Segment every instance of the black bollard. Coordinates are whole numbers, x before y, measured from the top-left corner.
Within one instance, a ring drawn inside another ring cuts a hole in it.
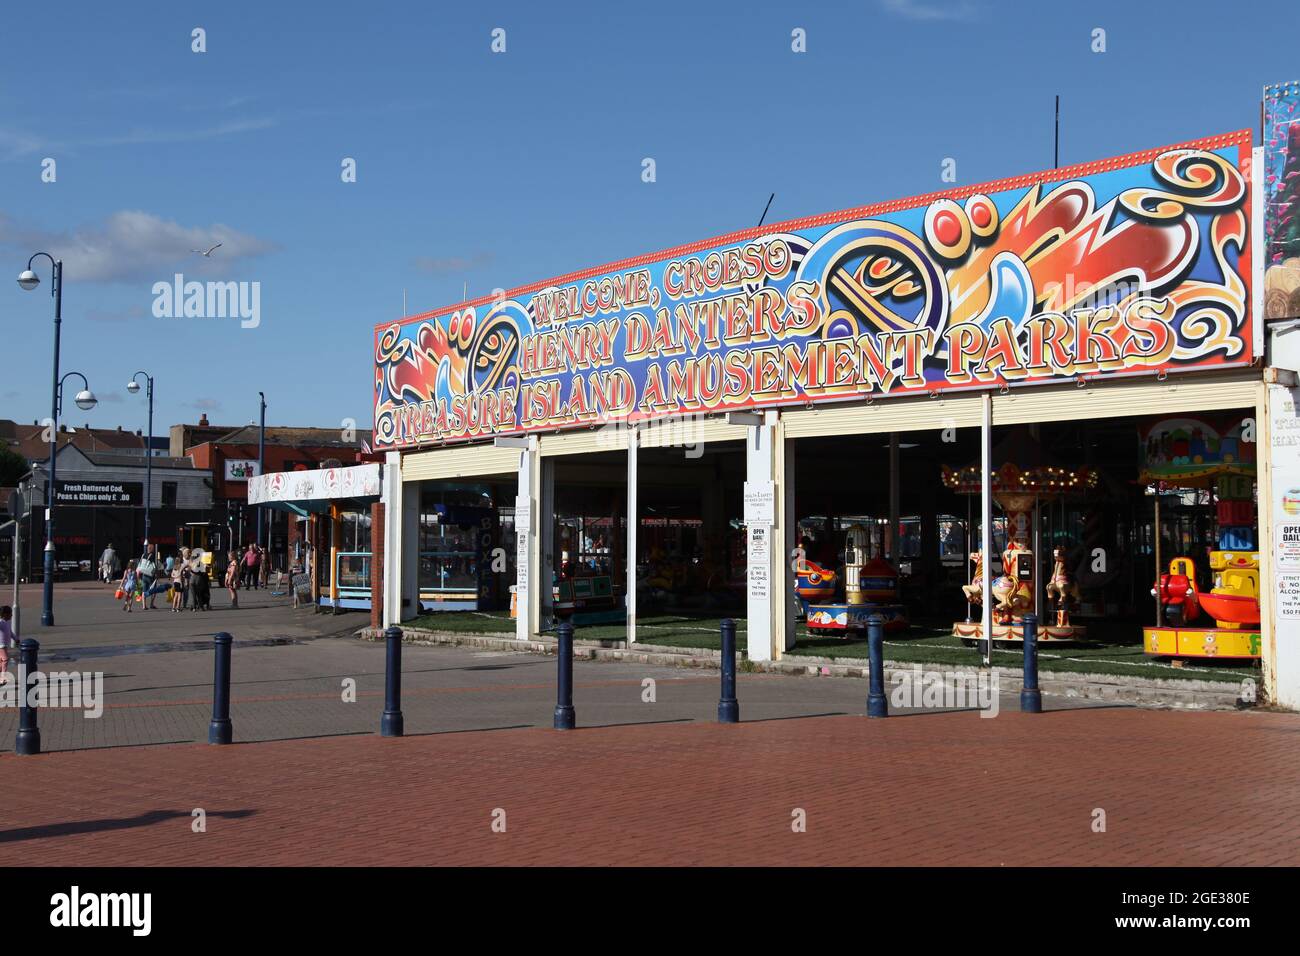
[[[385,737],[399,737],[404,735],[404,718],[401,709],[401,654],[402,632],[400,628],[394,625],[385,630],[386,655],[385,707],[381,720],[381,735]]]
[[[739,721],[739,712],[736,694],[736,623],[730,619],[723,619],[720,626],[721,632],[721,693],[718,709],[718,722],[727,723],[735,723]]]
[[[884,690],[883,649],[883,634],[884,618],[878,614],[872,614],[868,619],[869,683],[869,691],[867,703],[867,716],[871,718],[888,717],[888,705]]]
[[[565,621],[558,624],[556,629],[558,641],[557,654],[557,703],[554,714],[554,728],[558,730],[574,729],[576,725],[575,712],[572,699],[572,678],[573,626],[571,622]]]
[[[29,638],[23,638],[20,643],[18,690],[21,695],[19,714],[19,726],[16,737],[15,750],[16,755],[37,755],[41,753],[41,738],[39,729],[37,708],[29,705],[31,687],[34,683],[38,663],[39,641]]]
[[[1023,683],[1020,698],[1020,708],[1023,713],[1042,713],[1041,693],[1038,683],[1038,623],[1036,615],[1029,613],[1023,616]]]
[[[213,713],[209,728],[209,744],[231,744],[233,737],[233,729],[230,714],[230,688],[232,636],[225,632],[219,632],[214,637],[214,648],[215,654],[214,677]]]

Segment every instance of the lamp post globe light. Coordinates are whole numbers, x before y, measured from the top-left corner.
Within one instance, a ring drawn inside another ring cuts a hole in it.
[[[144,545],[147,553],[151,538],[151,504],[152,500],[151,483],[152,443],[152,426],[154,406],[154,377],[143,371],[137,371],[126,387],[128,392],[134,395],[140,391],[139,377],[144,376],[148,409],[148,436],[145,450],[146,458],[146,477],[144,531]]]
[[[52,268],[52,283],[51,294],[54,299],[54,338],[50,443],[47,483],[46,538],[43,565],[43,601],[41,625],[53,626],[54,526],[54,497],[55,459],[57,451],[58,421],[61,385],[59,374],[60,357],[61,305],[63,278],[63,264],[48,253],[38,252],[30,257],[26,269],[16,278],[20,287],[30,292],[40,286],[40,279],[32,267],[37,258],[44,257],[50,261]],[[86,408],[93,407],[95,400],[88,387],[77,397],[78,405]],[[89,401],[89,405],[82,406],[82,401]]]

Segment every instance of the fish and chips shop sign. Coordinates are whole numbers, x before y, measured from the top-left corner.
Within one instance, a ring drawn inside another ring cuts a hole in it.
[[[1073,380],[1247,366],[1255,356],[1250,289],[1251,133],[1245,130],[1122,157],[738,232],[375,327],[375,445],[389,448],[743,409],[1066,382]]]
[[[143,485],[139,482],[79,481],[55,481],[54,488],[55,503],[60,505],[101,507],[105,506],[138,507],[143,505]]]

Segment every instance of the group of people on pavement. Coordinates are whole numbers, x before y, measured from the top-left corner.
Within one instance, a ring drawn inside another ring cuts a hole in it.
[[[117,595],[123,602],[123,610],[130,613],[138,602],[142,610],[155,608],[158,595],[167,593],[172,612],[211,610],[211,566],[214,555],[199,549],[182,548],[179,555],[169,555],[164,559],[153,546],[147,546],[140,559],[129,559],[118,578],[119,560],[111,542],[100,557],[99,568],[100,580],[117,584]],[[231,607],[238,607],[238,589],[265,588],[269,563],[265,549],[251,542],[245,552],[229,551],[223,582],[231,598]]]

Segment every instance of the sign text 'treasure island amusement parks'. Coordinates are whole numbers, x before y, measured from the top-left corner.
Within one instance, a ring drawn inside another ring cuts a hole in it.
[[[375,328],[375,440],[387,448],[681,415],[915,393],[1060,382],[1076,378],[1247,365],[1253,357],[1249,282],[1250,132],[1244,131],[1118,158],[753,229],[571,275]]]

